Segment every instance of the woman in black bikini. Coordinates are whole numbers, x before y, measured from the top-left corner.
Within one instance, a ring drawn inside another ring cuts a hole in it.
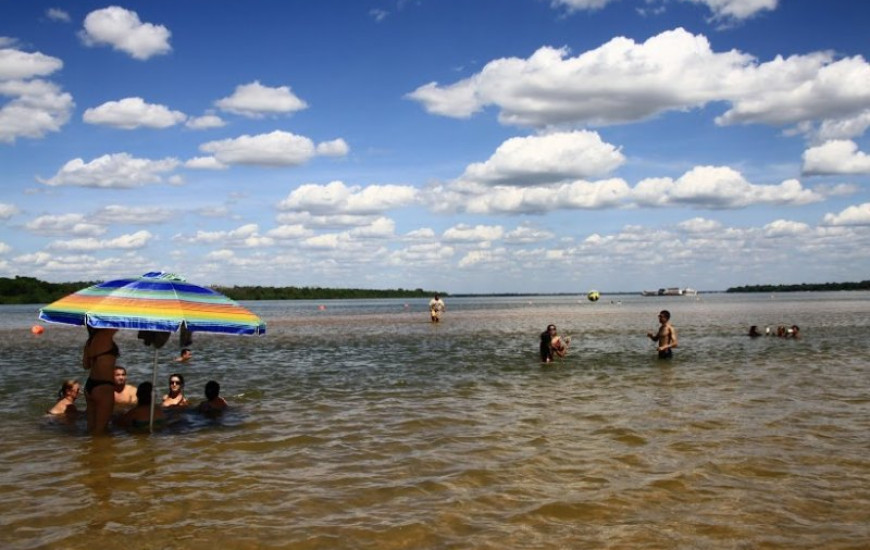
[[[114,404],[114,397],[113,378],[116,361],[120,354],[117,344],[112,340],[118,329],[95,329],[88,327],[89,337],[84,347],[82,365],[84,369],[89,370],[89,376],[85,384],[85,395],[87,403],[87,424],[89,433],[96,435],[105,433],[113,412]]]

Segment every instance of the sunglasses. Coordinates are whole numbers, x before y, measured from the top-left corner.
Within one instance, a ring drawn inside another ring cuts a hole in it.
[[[170,383],[170,385],[181,385],[181,382],[178,380],[171,380]]]

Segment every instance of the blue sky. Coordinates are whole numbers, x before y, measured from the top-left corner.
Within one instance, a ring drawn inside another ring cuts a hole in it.
[[[865,36],[870,4],[851,0],[589,0],[212,1],[56,2],[0,0],[0,276],[31,276],[50,281],[102,280],[164,269],[201,284],[437,289],[454,293],[632,291],[673,285],[716,291],[735,285],[866,280],[870,271],[870,45]]]

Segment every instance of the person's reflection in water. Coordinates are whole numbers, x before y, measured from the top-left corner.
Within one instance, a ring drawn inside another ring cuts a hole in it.
[[[105,529],[110,522],[116,522],[118,518],[118,511],[112,504],[112,473],[116,466],[116,443],[115,438],[107,437],[87,438],[79,448],[78,457],[80,464],[81,485],[89,489],[91,493],[92,501],[87,507],[88,529],[100,530]]]

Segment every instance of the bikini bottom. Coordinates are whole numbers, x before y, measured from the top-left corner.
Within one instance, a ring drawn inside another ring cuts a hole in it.
[[[85,392],[89,395],[91,394],[93,389],[99,386],[108,384],[109,385],[114,385],[114,381],[108,380],[97,380],[90,378],[88,378],[85,384]]]

